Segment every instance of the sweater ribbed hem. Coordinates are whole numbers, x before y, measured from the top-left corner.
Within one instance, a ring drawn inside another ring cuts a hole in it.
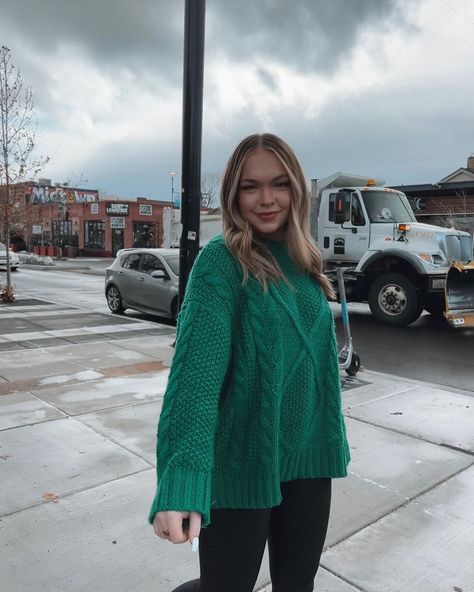
[[[336,446],[303,450],[282,457],[280,463],[280,473],[282,481],[286,481],[299,478],[322,477],[331,477],[338,478],[347,476],[347,466],[350,460],[350,456],[347,443],[344,442]]]
[[[149,515],[149,522],[152,523],[157,512],[164,511],[193,511],[201,514],[203,526],[208,525],[210,520],[211,476],[211,472],[201,471],[194,471],[190,469],[172,467],[167,469],[159,480],[157,492],[152,504]]]
[[[211,509],[259,509],[277,506],[282,502],[281,489],[281,482],[298,479],[321,478],[338,478],[347,476],[347,468],[350,458],[349,450],[346,442],[339,445],[325,448],[303,450],[281,458],[279,474],[267,474],[265,468],[253,471],[252,475],[247,475],[242,472],[219,474],[213,474],[213,498],[211,502]]]
[[[237,473],[213,474],[213,498],[210,505],[212,509],[230,508],[237,509],[246,508],[255,509],[272,507],[277,505],[281,502],[280,479],[278,475],[268,474],[263,470],[251,475],[246,475],[241,472]]]

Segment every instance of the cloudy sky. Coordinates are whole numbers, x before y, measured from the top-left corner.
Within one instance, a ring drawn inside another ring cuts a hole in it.
[[[299,154],[308,179],[324,177],[338,171],[372,175],[390,184],[433,183],[463,165],[474,150],[474,3],[470,0],[238,0],[207,0],[202,173],[220,175],[232,148],[245,134],[267,130],[283,136]],[[8,46],[25,82],[32,87],[39,123],[38,152],[53,157],[41,176],[120,196],[170,199],[170,171],[176,170],[175,190],[180,184],[184,0],[0,0],[0,44]]]

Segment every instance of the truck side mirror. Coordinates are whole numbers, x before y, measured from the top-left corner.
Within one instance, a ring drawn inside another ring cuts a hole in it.
[[[342,224],[346,221],[347,217],[346,206],[345,191],[341,190],[336,193],[334,208],[334,224]]]

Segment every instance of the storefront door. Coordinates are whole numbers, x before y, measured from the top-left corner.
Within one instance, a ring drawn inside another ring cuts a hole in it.
[[[115,257],[119,249],[124,249],[124,229],[116,228],[112,228],[112,253]]]

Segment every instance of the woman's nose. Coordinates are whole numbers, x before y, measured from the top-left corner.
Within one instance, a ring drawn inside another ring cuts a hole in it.
[[[265,205],[269,205],[273,203],[275,201],[272,189],[270,186],[263,186],[261,190],[260,198],[261,204]]]

